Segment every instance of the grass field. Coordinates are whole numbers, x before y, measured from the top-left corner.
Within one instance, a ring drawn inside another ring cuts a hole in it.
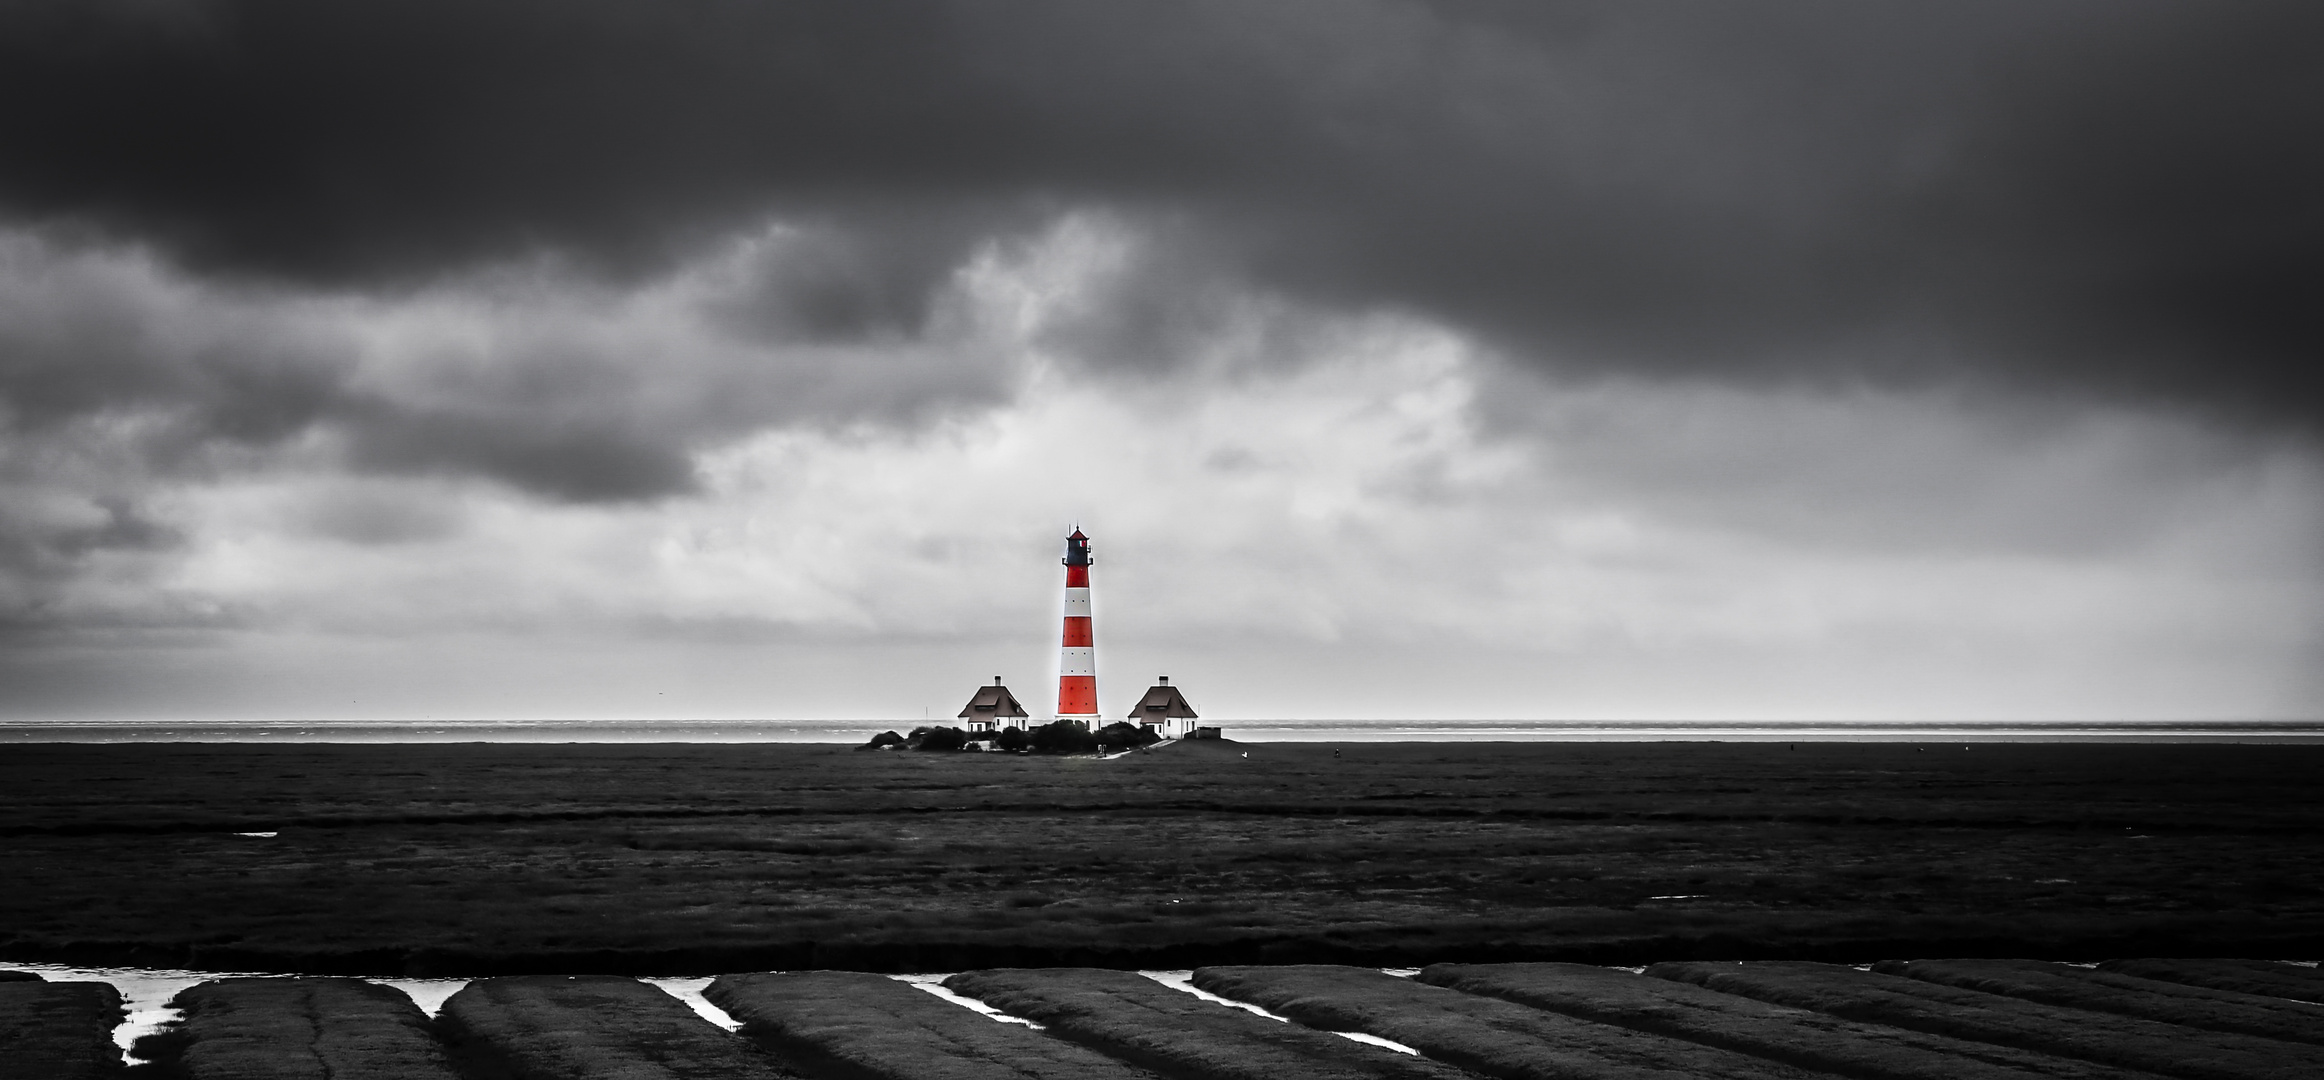
[[[119,994],[111,985],[93,982],[46,982],[12,973],[0,981],[0,1076],[10,1080],[76,1080],[111,1075],[120,1069],[124,1058],[110,1035],[123,1016]]]
[[[1205,968],[1194,972],[1193,985],[1218,995],[1256,1004],[1308,1026],[1330,1031],[1357,1031],[1381,1036],[1493,1080],[1568,1078],[1575,1080],[1685,1080],[1710,1075],[1741,1080],[1816,1080],[1815,1074],[1781,1063],[1687,1041],[1591,1022],[1488,997],[1475,996],[1366,969],[1321,965]]]
[[[1049,1034],[1069,1039],[1178,1080],[1474,1080],[1459,1068],[1202,1000],[1133,973],[1090,969],[1004,969],[959,973],[945,980],[946,987],[1014,1015],[1045,1024]]]
[[[1797,963],[1728,964],[1683,962],[1654,965],[1647,975],[1691,982],[1719,991],[1825,1012],[1862,1021],[2079,1058],[2190,1080],[2311,1080],[2315,1073],[2311,1046],[2203,1030],[2177,1024],[2055,1006],[1832,965]]]
[[[1621,970],[1559,963],[1520,963],[1496,965],[1434,965],[1417,974],[1418,981],[1477,995],[1490,996],[1594,1022],[1665,1035],[1859,1080],[2144,1080],[2149,1074],[2004,1046],[1852,1020],[1815,1011],[1718,992],[1684,982],[1647,977]]]
[[[1172,968],[1283,961],[1415,966],[1440,961],[1561,960],[1637,964],[1669,959],[2032,956],[2059,959],[2186,955],[2314,958],[2324,945],[2324,748],[2268,746],[1765,744],[1185,744],[1114,760],[872,752],[802,745],[22,745],[0,761],[0,959],[345,974],[710,973],[810,968],[925,972],[1036,965]]]
[[[428,1016],[400,991],[350,978],[229,978],[191,987],[172,1000],[183,1016],[165,1032],[139,1041],[138,1050],[157,1076],[202,1080],[458,1080]]]
[[[722,976],[705,991],[705,997],[743,1025],[743,1034],[827,1080],[1158,1080],[1153,1074],[1068,1042],[1043,1035],[1026,1025],[996,1022],[959,1005],[884,976],[853,972],[813,971]]]
[[[944,980],[949,999],[878,974],[829,971],[737,973],[713,981],[700,1015],[669,987],[612,976],[525,976],[467,981],[431,1019],[397,988],[350,979],[226,977],[181,992],[182,1018],[137,1043],[142,1062],[126,1068],[109,1037],[121,1014],[114,987],[97,982],[0,981],[0,1080],[926,1080],[2056,1080],[2291,1080],[2315,1075],[2316,1045],[2201,1029],[2174,1016],[2135,1017],[1839,967],[1791,962],[1683,963],[1634,971],[1558,964],[1436,965],[1412,979],[1358,967],[1287,965],[1197,969],[1190,978],[1099,969],[998,969],[957,973]],[[2216,1002],[2184,993],[2164,998],[2184,1005]],[[2033,962],[2007,962],[2006,970],[2040,972]]]
[[[2324,1004],[2324,971],[2267,960],[2140,958],[2108,961],[2099,965],[2099,970],[2193,986]]]
[[[438,1023],[452,1047],[451,1055],[466,1080],[797,1080],[797,1075],[654,987],[625,978],[582,976],[532,976],[481,980],[469,984],[447,999]]]
[[[1885,962],[1873,969],[1941,984],[2076,1008],[2158,1020],[2217,1031],[2235,1032],[2298,1042],[2324,1043],[2324,1005],[2195,987],[2039,961],[2015,960],[1925,960]]]

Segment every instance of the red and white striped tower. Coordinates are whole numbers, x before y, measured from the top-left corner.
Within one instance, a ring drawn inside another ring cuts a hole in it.
[[[1092,562],[1088,538],[1078,528],[1067,538],[1065,558],[1066,576],[1057,718],[1080,721],[1092,729],[1097,727],[1098,714],[1089,569]]]

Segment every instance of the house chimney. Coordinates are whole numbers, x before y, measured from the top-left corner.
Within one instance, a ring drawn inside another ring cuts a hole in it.
[[[1169,681],[1169,677],[1166,675],[1158,676],[1159,683],[1162,685],[1167,685]]]
[[[997,686],[1003,685],[1003,681],[1001,675],[994,675],[994,685]]]

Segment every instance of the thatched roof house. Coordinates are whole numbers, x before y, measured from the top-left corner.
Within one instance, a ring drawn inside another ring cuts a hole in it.
[[[993,685],[981,687],[957,716],[965,721],[964,728],[971,733],[989,733],[1008,727],[1023,728],[1027,726],[1028,712],[1002,683],[1001,677],[996,675]]]
[[[1172,739],[1188,737],[1193,733],[1198,715],[1178,688],[1169,684],[1168,676],[1160,676],[1156,685],[1150,688],[1129,715],[1128,722],[1152,729],[1162,737]]]

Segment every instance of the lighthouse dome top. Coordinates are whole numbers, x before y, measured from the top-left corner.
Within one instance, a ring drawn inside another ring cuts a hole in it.
[[[1091,565],[1091,561],[1088,538],[1077,528],[1067,539],[1064,564],[1070,567],[1085,567]]]

